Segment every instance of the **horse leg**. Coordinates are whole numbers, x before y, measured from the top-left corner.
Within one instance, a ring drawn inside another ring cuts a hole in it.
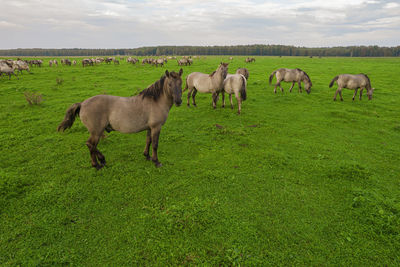
[[[189,88],[187,96],[187,106],[190,107],[190,99],[192,92],[193,89],[191,88]]]
[[[197,107],[195,100],[195,97],[197,93],[197,89],[195,87],[194,90],[192,97],[192,103],[194,107]]]
[[[282,94],[284,91],[284,90],[281,86],[281,81],[283,80],[281,80],[277,82],[277,84],[281,90]]]
[[[294,88],[295,82],[292,82],[292,84],[289,90],[291,94],[292,91],[293,86]]]
[[[278,82],[277,82],[274,87],[274,91],[275,95],[277,92],[276,88],[277,89]]]
[[[151,129],[151,133],[152,149],[153,149],[152,154],[152,160],[154,163],[156,167],[160,167],[163,165],[159,162],[157,153],[159,137],[161,129],[161,125],[160,125],[156,127]]]
[[[225,106],[225,94],[223,90],[222,92],[222,108],[226,107]]]
[[[151,159],[149,154],[149,150],[152,139],[151,141],[151,130],[149,130],[151,129],[147,130],[146,143],[145,149],[143,154],[146,158],[146,160],[150,160]]]
[[[89,150],[91,158],[91,162],[92,166],[96,168],[97,170],[101,169],[104,165],[100,165],[97,161],[97,157],[98,153],[102,154],[97,150],[97,146],[99,142],[101,136],[99,136],[91,134],[91,135],[87,141],[86,144]],[[105,164],[105,161],[104,162]]]
[[[300,93],[302,93],[301,82],[298,82],[299,90]]]
[[[231,109],[233,109],[233,103],[232,98],[232,94],[229,94],[230,103],[231,105]]]
[[[238,115],[240,115],[241,111],[241,97],[237,94],[235,92],[235,96],[237,100],[238,106]]]
[[[341,89],[342,88],[338,88],[335,93],[333,100],[336,101],[337,94],[338,94]]]
[[[339,92],[340,97],[341,101],[343,101],[342,92],[342,87]]]
[[[365,88],[360,88],[360,93],[359,100],[363,99],[362,98],[362,96],[363,90]]]
[[[358,89],[357,87],[354,92],[354,94],[352,99],[354,102],[355,99],[356,94],[357,96]]]
[[[217,93],[213,93],[212,96],[212,104],[214,109],[216,109],[216,105],[218,97],[218,94]]]

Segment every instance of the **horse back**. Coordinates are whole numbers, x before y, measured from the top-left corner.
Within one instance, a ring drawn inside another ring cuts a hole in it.
[[[339,86],[343,88],[354,89],[362,87],[366,87],[369,86],[369,80],[367,76],[363,74],[354,75],[350,74],[340,74],[337,82]]]

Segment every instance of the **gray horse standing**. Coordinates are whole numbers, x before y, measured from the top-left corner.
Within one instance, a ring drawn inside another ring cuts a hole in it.
[[[159,162],[157,153],[158,143],[161,127],[166,121],[170,110],[173,104],[180,106],[182,102],[182,75],[183,71],[181,68],[179,73],[166,71],[164,75],[160,79],[136,96],[128,97],[123,97],[108,95],[99,95],[89,98],[82,102],[71,105],[66,112],[64,119],[58,127],[58,131],[63,131],[71,127],[74,123],[75,117],[79,115],[82,122],[91,134],[86,144],[90,152],[92,166],[98,169],[102,168],[106,163],[105,156],[96,148],[105,130],[109,132],[114,130],[124,133],[134,133],[147,130],[146,145],[143,153],[147,160],[152,159],[156,167],[160,167],[161,163]],[[152,143],[152,158],[150,158],[149,150]]]
[[[187,106],[190,107],[190,98],[192,95],[192,100],[193,106],[196,106],[195,100],[195,96],[198,91],[202,93],[212,93],[213,100],[212,105],[213,103],[213,108],[216,108],[216,103],[218,99],[219,94],[223,89],[223,82],[227,75],[228,71],[228,67],[229,63],[221,63],[217,69],[217,70],[210,74],[206,74],[198,72],[194,72],[189,74],[186,79],[186,86],[184,91],[188,89],[187,102]]]
[[[242,101],[246,100],[247,96],[246,89],[247,91],[247,81],[245,76],[241,74],[235,73],[237,74],[229,74],[227,75],[225,80],[224,81],[224,89],[222,92],[222,107],[226,106],[225,105],[225,97],[224,93],[226,92],[229,96],[231,107],[233,110],[232,94],[234,94],[236,99],[237,99],[238,105],[238,114],[242,113],[241,112],[241,107]]]
[[[269,77],[269,83],[270,85],[275,74],[276,76],[277,82],[275,85],[274,89],[274,93],[276,93],[276,89],[278,85],[283,93],[283,89],[280,84],[282,80],[283,81],[288,82],[292,82],[292,84],[289,90],[290,90],[291,93],[295,83],[297,82],[299,87],[299,92],[302,93],[301,82],[304,82],[304,85],[305,89],[308,94],[311,92],[312,83],[310,78],[309,77],[305,72],[298,68],[294,69],[281,68],[271,73]]]
[[[329,85],[330,89],[332,87],[335,82],[336,81],[338,85],[338,88],[335,93],[333,100],[336,101],[337,94],[339,93],[341,101],[343,101],[342,94],[342,89],[344,88],[348,89],[352,89],[355,91],[352,99],[354,101],[355,97],[357,93],[358,89],[360,89],[359,101],[360,100],[362,99],[362,93],[365,87],[367,90],[368,99],[370,100],[372,99],[372,95],[375,88],[371,88],[371,83],[369,77],[365,74],[359,74],[355,75],[347,74],[341,74],[333,78]]]

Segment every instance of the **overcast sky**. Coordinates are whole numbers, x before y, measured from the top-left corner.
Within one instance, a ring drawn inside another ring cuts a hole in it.
[[[203,0],[199,1],[189,0],[154,0],[150,1],[140,0],[0,0],[0,49],[17,48],[132,48],[144,46],[171,45],[230,45],[253,44],[278,44],[313,47],[363,45],[395,46],[400,45],[400,0],[270,0],[266,1],[256,0]]]

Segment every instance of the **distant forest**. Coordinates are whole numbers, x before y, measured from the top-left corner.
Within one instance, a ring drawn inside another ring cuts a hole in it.
[[[400,56],[400,46],[392,47],[366,46],[333,47],[321,48],[313,48],[278,45],[238,45],[236,46],[168,46],[144,47],[129,49],[83,49],[75,48],[71,49],[67,48],[63,49],[42,49],[38,48],[26,49],[16,49],[0,50],[0,56],[47,56],[51,57],[72,56],[114,56],[118,55],[123,56],[127,55],[138,56],[189,55],[232,55],[255,56],[315,56],[332,57],[336,56],[345,57],[396,57]]]

